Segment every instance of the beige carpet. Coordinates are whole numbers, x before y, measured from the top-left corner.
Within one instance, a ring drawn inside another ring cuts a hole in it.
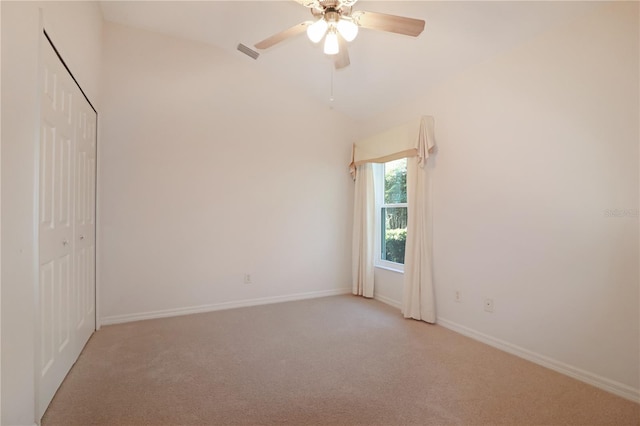
[[[472,340],[444,328],[402,318],[397,310],[379,302],[350,296],[340,296],[109,326],[95,333],[46,412],[42,425],[449,425],[567,425],[640,425],[640,406],[590,386]]]

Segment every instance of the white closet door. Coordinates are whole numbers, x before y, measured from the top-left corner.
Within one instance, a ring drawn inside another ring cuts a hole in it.
[[[76,297],[75,328],[79,341],[78,354],[95,329],[95,205],[96,147],[96,114],[83,97],[84,102],[79,104],[77,111],[76,138],[76,170],[75,179],[76,183],[75,210],[75,234],[76,238],[74,250],[75,258]]]
[[[38,297],[39,331],[37,366],[37,415],[39,420],[95,328],[95,281],[94,277],[95,251],[95,113],[43,34],[41,57],[41,107],[39,169],[39,286]]]

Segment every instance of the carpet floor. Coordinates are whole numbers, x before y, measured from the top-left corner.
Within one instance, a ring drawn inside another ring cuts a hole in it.
[[[350,296],[338,296],[108,326],[95,333],[56,394],[42,421],[43,426],[65,425],[483,425],[640,425],[639,405],[440,327],[402,318],[398,310],[376,301]]]

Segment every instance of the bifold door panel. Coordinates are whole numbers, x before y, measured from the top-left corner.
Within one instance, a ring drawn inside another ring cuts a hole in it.
[[[41,67],[39,173],[39,215],[38,238],[39,242],[38,333],[37,385],[38,419],[42,416],[53,396],[95,328],[95,185],[96,163],[96,114],[59,58],[47,38],[43,35],[41,54]]]

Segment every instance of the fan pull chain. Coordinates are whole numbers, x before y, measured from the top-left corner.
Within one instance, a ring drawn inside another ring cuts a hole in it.
[[[332,65],[331,69],[330,88],[330,96],[329,100],[332,104],[334,100],[334,68]]]

